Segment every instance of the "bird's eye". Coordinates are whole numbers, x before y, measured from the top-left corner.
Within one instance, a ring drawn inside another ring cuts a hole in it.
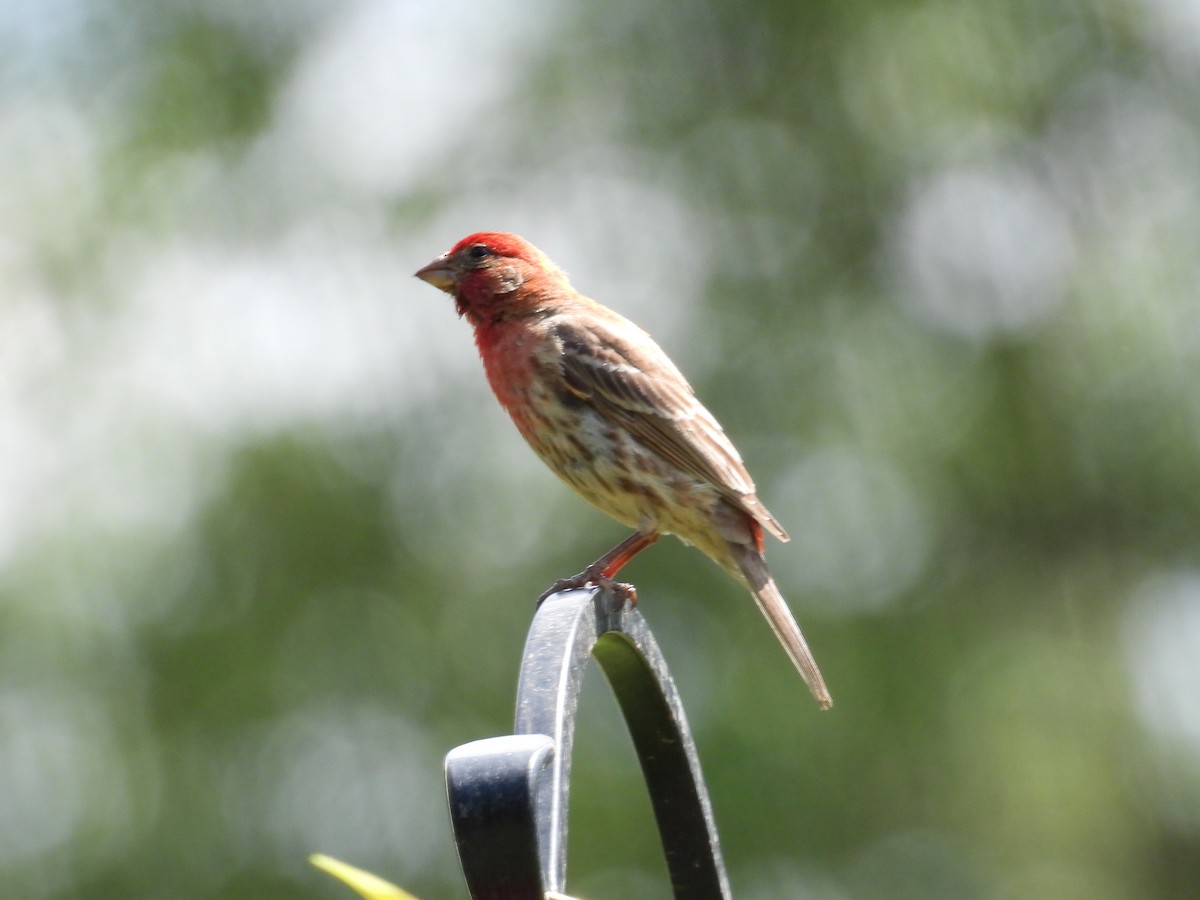
[[[481,260],[490,255],[491,252],[487,246],[483,244],[476,244],[469,249],[467,255],[473,260]]]

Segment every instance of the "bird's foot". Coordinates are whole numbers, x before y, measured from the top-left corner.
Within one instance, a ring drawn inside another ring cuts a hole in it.
[[[627,602],[633,607],[637,607],[637,591],[633,584],[617,581],[604,574],[602,567],[593,565],[574,576],[556,581],[553,585],[539,596],[537,602],[538,606],[552,595],[562,591],[578,589],[593,585],[612,594],[619,606]]]
[[[637,608],[638,598],[636,587],[631,583],[614,581],[606,578],[602,583],[598,583],[601,588],[611,593],[618,609],[626,603],[632,608]]]

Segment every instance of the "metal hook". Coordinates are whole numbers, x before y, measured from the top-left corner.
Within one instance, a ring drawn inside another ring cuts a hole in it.
[[[518,687],[515,734],[473,742],[453,749],[446,758],[448,800],[460,859],[472,900],[543,900],[546,891],[562,891],[565,882],[568,797],[573,736],[579,693],[589,656],[594,655],[611,686],[629,728],[651,798],[676,898],[727,900],[731,896],[707,791],[681,700],[654,637],[635,607],[614,603],[611,595],[595,587],[554,593],[539,606],[527,638]]]

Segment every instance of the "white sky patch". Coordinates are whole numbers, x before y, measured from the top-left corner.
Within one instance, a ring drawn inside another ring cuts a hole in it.
[[[441,350],[470,339],[455,319],[450,301],[411,276],[417,265],[390,243],[390,235],[358,219],[339,221],[313,219],[299,225],[272,246],[246,251],[183,242],[155,254],[136,285],[111,361],[130,392],[163,411],[186,417],[203,430],[217,432],[233,427],[267,431],[307,417],[395,413],[408,397],[436,389],[439,372],[469,365],[473,351],[452,354]]]
[[[1136,588],[1126,610],[1122,628],[1137,714],[1154,740],[1147,746],[1155,764],[1145,770],[1143,780],[1159,813],[1182,828],[1200,834],[1200,692],[1196,691],[1200,681],[1200,569],[1187,569],[1153,575]]]
[[[1142,4],[1148,13],[1150,38],[1176,59],[1194,65],[1200,62],[1200,0],[1143,0]]]
[[[771,489],[772,509],[787,526],[791,539],[785,551],[772,553],[769,560],[784,589],[798,602],[825,603],[842,613],[852,610],[871,612],[886,608],[911,587],[924,570],[934,541],[932,516],[909,479],[886,460],[868,458],[849,446],[833,446],[816,451],[802,460]]]
[[[545,9],[534,15],[530,4],[505,5],[503,11],[481,0],[467,0],[450,6],[422,3],[364,2],[354,4],[309,45],[280,97],[278,128],[307,148],[316,164],[346,186],[372,193],[407,188],[454,138],[478,123],[489,106],[509,93],[519,71],[512,61],[524,57],[517,48],[538,46],[541,34],[551,26]]]
[[[69,244],[77,237],[77,227],[93,211],[100,190],[99,185],[97,141],[89,122],[69,103],[58,100],[20,98],[17,102],[0,106],[0,242],[7,243],[9,234],[23,253],[40,244],[58,249]],[[0,279],[5,274],[0,265]]]
[[[914,191],[897,226],[895,241],[898,251],[902,302],[908,310],[933,328],[980,341],[1026,329],[1046,319],[1061,304],[1074,263],[1074,246],[1068,220],[1052,196],[1031,177],[1016,169],[949,170]]]
[[[41,486],[59,474],[56,458],[60,455],[53,435],[48,427],[35,390],[37,384],[61,358],[63,344],[57,323],[48,304],[38,294],[11,292],[0,306],[0,426],[3,430],[3,453],[4,465],[0,465],[0,561],[5,560],[17,545],[33,514]]]
[[[6,801],[0,805],[0,868],[35,863],[37,859],[69,844],[86,830],[99,839],[89,853],[97,864],[121,855],[136,835],[129,771],[117,738],[98,699],[63,683],[0,692],[0,788]],[[48,891],[55,877],[70,878],[70,867],[50,866],[46,873]],[[86,867],[88,852],[76,856]],[[152,775],[148,769],[138,775]]]
[[[1139,715],[1148,728],[1158,735],[1183,742],[1191,748],[1194,763],[1200,771],[1200,651],[1200,569],[1157,575],[1141,585],[1130,602],[1125,620],[1126,650],[1132,673]]]

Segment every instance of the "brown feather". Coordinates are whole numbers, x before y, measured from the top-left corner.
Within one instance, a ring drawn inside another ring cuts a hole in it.
[[[737,451],[711,413],[697,400],[691,387],[673,363],[641,329],[609,310],[605,321],[592,316],[585,328],[578,317],[564,317],[550,327],[562,346],[561,374],[566,388],[676,468],[710,484],[737,507],[747,513],[783,542],[789,539],[785,531],[755,495],[755,486]],[[620,332],[634,330],[629,340]]]
[[[833,701],[816,661],[802,633],[770,574],[762,554],[753,547],[731,544],[727,565],[732,574],[741,578],[750,589],[761,611],[822,709],[832,708]]]

